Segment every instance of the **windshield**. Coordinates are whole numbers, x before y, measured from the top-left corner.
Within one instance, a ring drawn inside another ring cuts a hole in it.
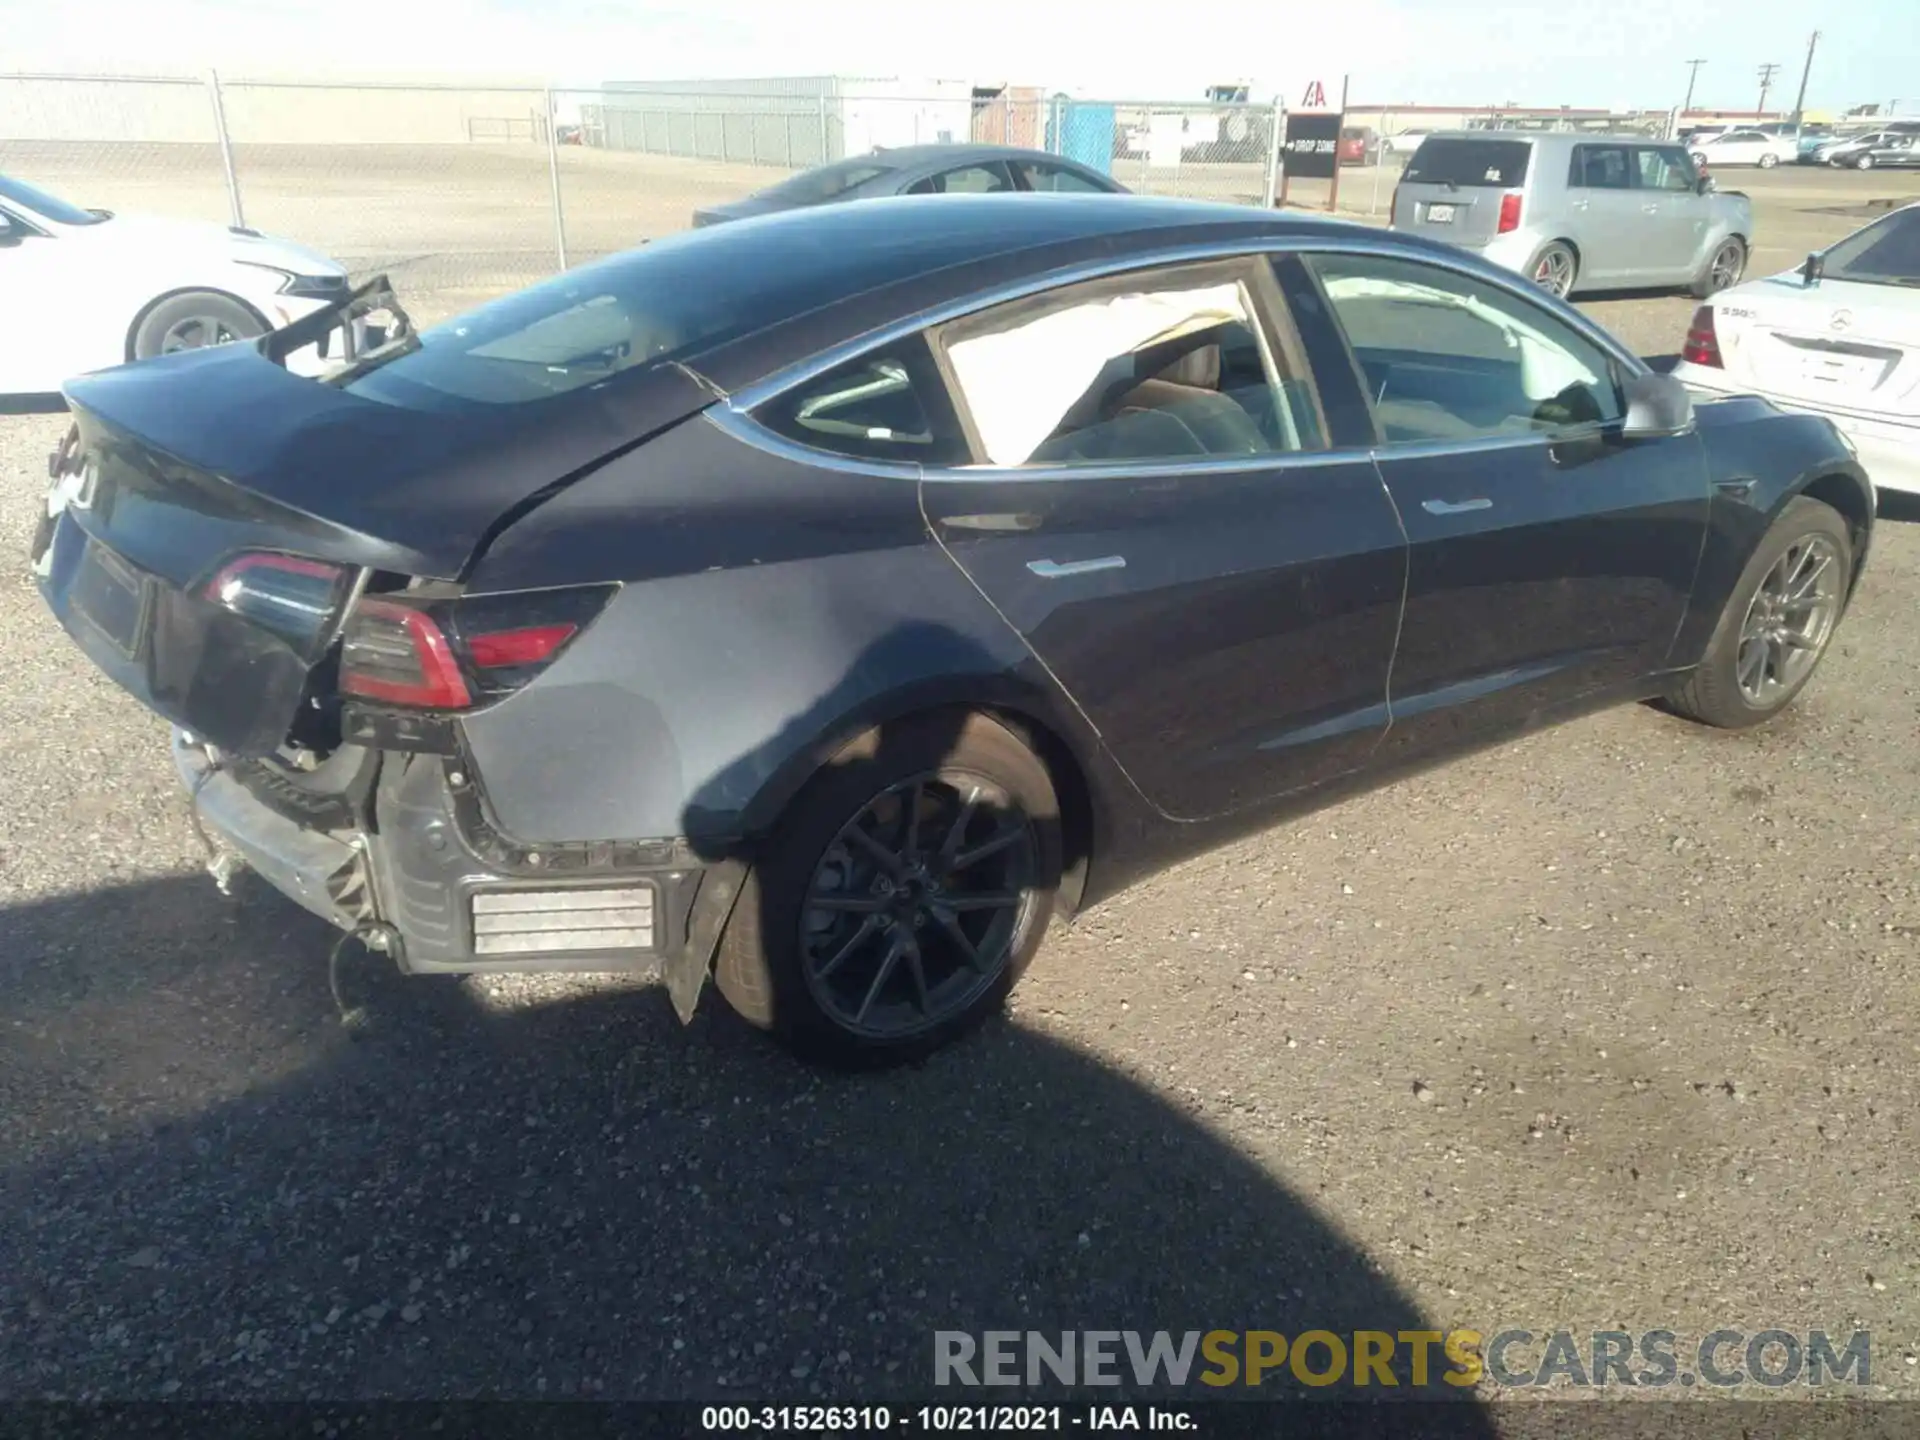
[[[39,188],[0,173],[0,199],[5,199],[32,211],[38,216],[59,224],[74,226],[94,225],[102,222],[106,217],[73,205]]]
[[[1525,180],[1531,148],[1527,142],[1432,137],[1424,141],[1409,163],[1402,178],[1407,182],[1440,184],[1458,187],[1486,187],[1511,188],[1520,186]]]
[[[759,192],[759,196],[799,204],[814,203],[829,200],[889,171],[892,167],[876,162],[871,156],[834,163],[801,173]]]
[[[1868,226],[1836,244],[1822,258],[1822,276],[1827,279],[1920,287],[1920,206],[1910,206]]]

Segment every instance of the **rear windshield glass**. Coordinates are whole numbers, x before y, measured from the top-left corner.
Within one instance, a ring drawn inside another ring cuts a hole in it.
[[[1525,182],[1531,148],[1526,142],[1433,137],[1423,141],[1402,176],[1405,181],[1465,187],[1514,188]]]
[[[803,172],[758,193],[762,196],[798,204],[812,203],[829,200],[887,172],[891,168],[868,157],[838,162]]]
[[[1834,245],[1823,257],[1823,275],[1829,279],[1920,287],[1920,206],[1913,206],[1893,214]]]
[[[811,225],[798,215],[768,231],[757,226],[719,226],[681,232],[643,247],[565,272],[420,333],[416,344],[369,359],[337,381],[350,393],[402,407],[443,410],[530,402],[600,383],[624,371],[668,361],[730,341],[848,296],[942,267],[980,244],[963,225],[902,235],[891,226],[846,222]],[[975,231],[995,222],[994,215],[971,217]]]

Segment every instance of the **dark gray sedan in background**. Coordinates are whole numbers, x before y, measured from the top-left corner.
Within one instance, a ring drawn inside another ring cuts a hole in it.
[[[981,144],[935,144],[877,150],[807,170],[737,201],[698,209],[692,218],[695,227],[821,204],[904,195],[1025,193],[1120,194],[1131,193],[1111,177],[1058,155],[1021,148]]]
[[[659,969],[683,1017],[711,974],[736,1010],[811,1055],[857,1064],[920,1055],[992,1013],[1041,945],[1048,923],[1188,854],[1450,756],[1612,703],[1655,697],[1710,725],[1745,727],[1777,715],[1807,683],[1844,612],[1872,537],[1873,487],[1828,421],[1742,397],[1701,406],[1565,303],[1455,247],[1319,219],[1143,198],[991,196],[821,207],[681,234],[563,275],[376,351],[326,382],[288,374],[275,339],[192,351],[70,382],[76,432],[60,453],[32,557],[42,595],[97,667],[175,725],[174,757],[207,829],[295,901],[414,972]]]

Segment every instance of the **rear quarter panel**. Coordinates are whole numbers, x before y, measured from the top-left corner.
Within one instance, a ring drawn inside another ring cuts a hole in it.
[[[929,537],[912,475],[851,472],[753,448],[700,416],[572,487],[504,533],[475,569],[470,591],[513,590],[594,580],[624,582],[609,608],[551,669],[521,693],[463,722],[464,743],[499,826],[521,840],[692,838],[704,853],[766,830],[809,775],[841,745],[872,725],[944,705],[991,705],[1031,717],[1069,742],[1084,765],[1095,763],[1097,746],[1021,641]]]
[[[1856,582],[1869,553],[1874,496],[1869,480],[1828,420],[1814,415],[1785,412],[1754,396],[1698,404],[1696,412],[1714,492],[1710,520],[1692,600],[1670,655],[1675,667],[1697,664],[1753,550],[1792,498],[1817,486],[1819,497],[1854,513]]]

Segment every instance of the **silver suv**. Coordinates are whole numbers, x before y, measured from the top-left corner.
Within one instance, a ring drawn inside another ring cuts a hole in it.
[[[1525,275],[1560,297],[1579,290],[1685,285],[1703,299],[1741,280],[1752,235],[1752,209],[1745,194],[1719,191],[1699,172],[1683,146],[1637,136],[1468,132],[1431,134],[1414,154],[1395,193],[1391,227],[1459,245]]]

